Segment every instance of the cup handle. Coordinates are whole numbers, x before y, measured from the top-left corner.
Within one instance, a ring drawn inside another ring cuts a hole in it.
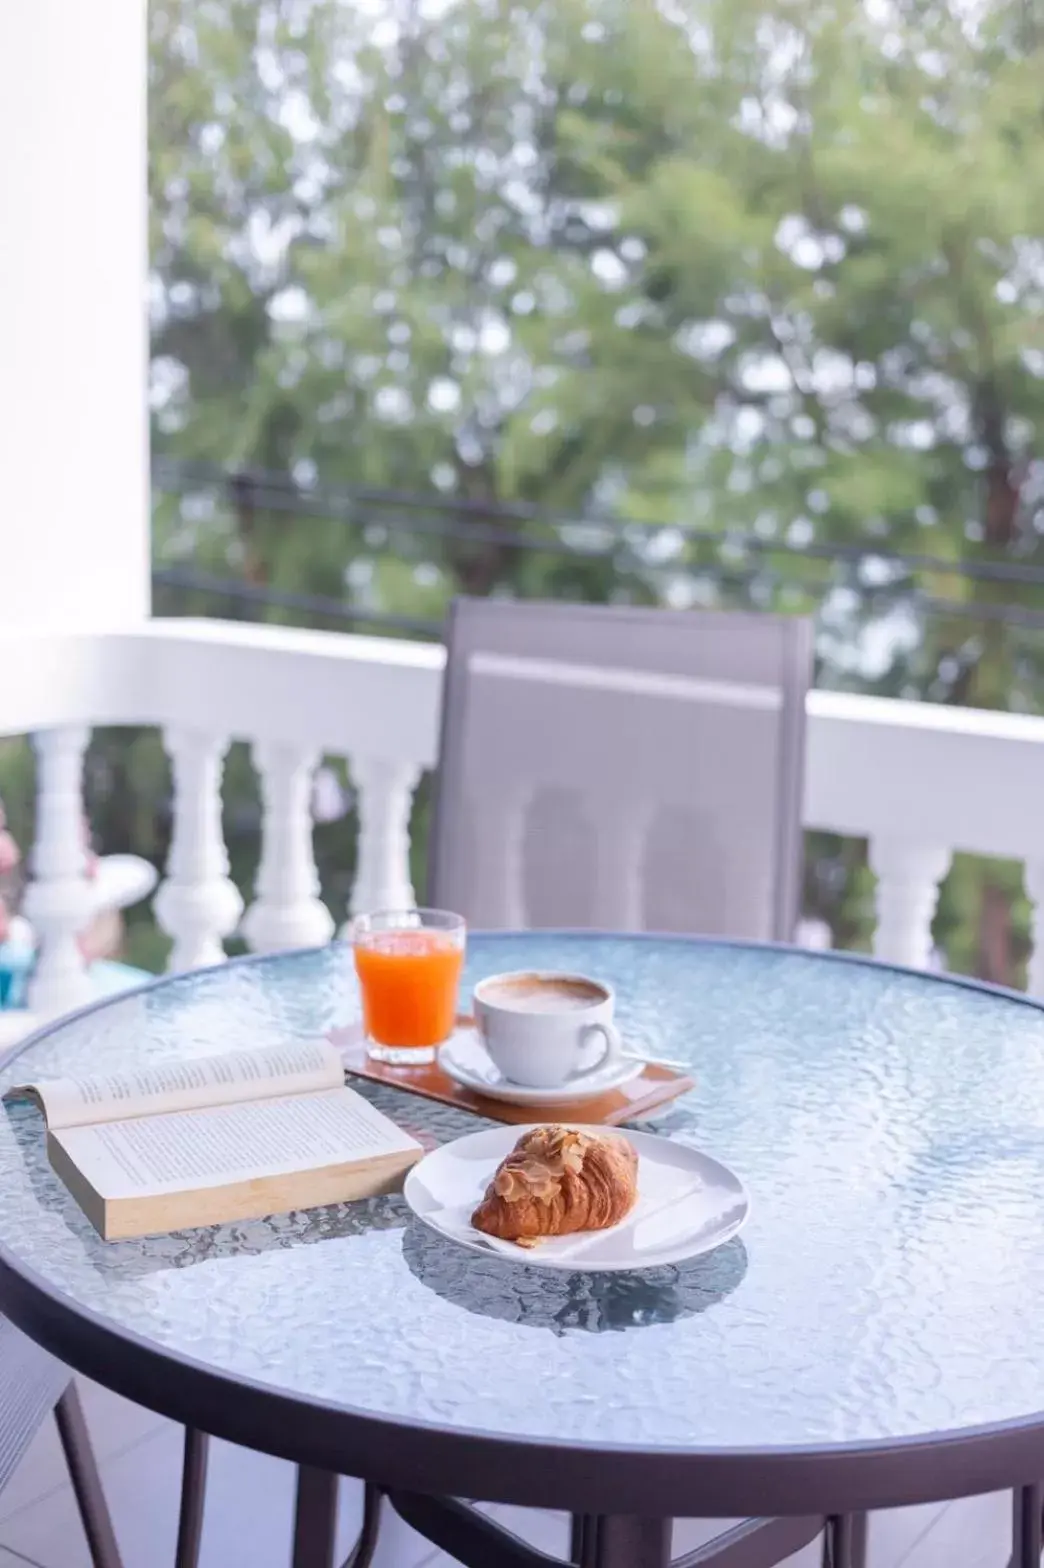
[[[595,1062],[572,1073],[569,1082],[590,1076],[611,1064],[620,1056],[622,1049],[621,1035],[614,1025],[603,1022],[597,1022],[584,1026],[582,1032],[582,1040],[585,1045],[591,1039],[596,1036],[602,1036],[605,1047]]]

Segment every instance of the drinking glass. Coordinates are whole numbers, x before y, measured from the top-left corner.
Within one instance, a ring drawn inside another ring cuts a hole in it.
[[[357,916],[350,932],[360,989],[368,1053],[373,1059],[398,1065],[424,1065],[435,1061],[435,1048],[452,1034],[456,1018],[458,989],[465,948],[466,926],[463,917],[448,911],[418,908],[384,911]]]

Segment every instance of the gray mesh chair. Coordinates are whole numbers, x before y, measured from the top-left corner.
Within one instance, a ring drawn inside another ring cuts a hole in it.
[[[798,913],[802,856],[801,820],[805,698],[811,672],[811,627],[806,620],[775,616],[459,599],[450,611],[436,808],[430,850],[429,903],[458,910],[480,929],[558,927],[674,931],[790,941]]]
[[[53,1411],[94,1568],[120,1568],[120,1557],[80,1402],[68,1370],[29,1340],[6,1319],[0,1318],[0,1492],[6,1486],[44,1421]]]

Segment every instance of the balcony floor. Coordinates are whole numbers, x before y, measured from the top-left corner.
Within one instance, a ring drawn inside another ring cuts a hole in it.
[[[182,1432],[172,1424],[90,1383],[80,1383],[126,1567],[149,1568],[174,1559]],[[250,1563],[250,1568],[287,1568],[290,1558],[294,1471],[287,1463],[216,1441],[212,1449],[201,1568]],[[899,1510],[875,1516],[871,1526],[871,1568],[1000,1568],[1008,1562],[1010,1503],[1005,1494],[946,1505]],[[0,1568],[91,1568],[52,1422],[47,1422],[0,1501]],[[452,1568],[452,1562],[386,1510],[374,1568]],[[503,1523],[544,1550],[560,1556],[565,1550],[566,1522],[563,1516],[498,1506],[489,1510]],[[341,1489],[341,1554],[349,1552],[359,1517],[360,1487],[346,1480]],[[678,1521],[675,1530],[675,1553],[690,1550],[716,1531],[701,1521]],[[789,1560],[789,1568],[819,1568],[819,1550],[814,1545]]]

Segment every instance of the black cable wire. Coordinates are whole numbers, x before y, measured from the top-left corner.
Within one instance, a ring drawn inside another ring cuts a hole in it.
[[[933,557],[911,556],[859,546],[795,546],[754,535],[723,535],[710,530],[680,530],[687,541],[712,543],[720,557],[715,561],[649,562],[620,531],[637,527],[649,533],[663,531],[656,525],[634,525],[620,518],[580,519],[548,513],[535,507],[468,502],[461,499],[371,488],[300,489],[289,475],[250,472],[230,473],[215,465],[187,463],[158,458],[154,478],[177,494],[204,483],[245,504],[301,516],[338,520],[358,526],[519,550],[579,561],[603,561],[644,581],[673,577],[686,570],[698,578],[712,578],[721,588],[741,591],[760,581],[767,588],[784,584],[821,600],[835,587],[843,586],[858,594],[862,609],[882,614],[903,604],[927,614],[1044,630],[1044,610],[1011,603],[949,599],[933,595],[911,579],[913,570],[928,570],[988,581],[1044,584],[1044,568],[1013,562],[952,562]],[[176,567],[160,567],[153,578],[157,584],[263,606],[280,607],[350,623],[371,624],[424,636],[439,635],[439,622],[363,609],[332,598],[256,585]],[[904,576],[883,585],[783,577],[766,566],[745,569],[720,560],[723,546],[761,556],[776,554],[827,560],[838,565],[885,559],[903,570]],[[529,518],[546,529],[582,526],[614,531],[617,537],[601,548],[583,548],[553,533],[535,533],[472,520],[480,510],[484,517]],[[373,506],[402,508],[411,515],[372,515]]]
[[[185,568],[158,568],[153,570],[152,584],[256,605],[290,609],[343,622],[373,625],[438,639],[443,633],[442,621],[360,608],[333,598],[223,578]],[[1044,628],[1044,612],[1020,606],[939,599],[915,589],[885,594],[876,588],[867,597],[892,599],[878,610],[880,614],[905,605],[925,613],[982,622],[992,622],[1035,630]],[[740,589],[766,577],[761,573],[717,574],[720,586]],[[712,569],[700,575],[713,575]]]
[[[442,633],[442,622],[369,610],[331,598],[247,583],[236,579],[225,579],[188,569],[162,567],[152,570],[152,585],[206,594],[262,607],[269,606],[294,610],[351,623],[381,626],[429,637],[439,637]]]
[[[626,546],[628,534],[654,536],[673,530],[687,541],[724,545],[758,554],[776,554],[856,564],[870,560],[886,562],[906,570],[928,571],[986,582],[1044,586],[1044,566],[1029,562],[960,560],[898,551],[875,539],[854,543],[812,541],[801,545],[752,533],[726,533],[679,523],[651,523],[598,512],[583,516],[555,513],[530,503],[484,502],[454,495],[426,494],[373,487],[300,485],[289,474],[249,469],[230,471],[218,466],[159,456],[153,461],[153,476],[158,489],[179,494],[202,486],[230,491],[234,485],[244,498],[266,509],[348,521],[360,525],[373,524],[532,549],[534,534],[506,531],[495,520],[537,523],[552,533],[563,528],[598,528],[618,535]],[[361,508],[390,508],[449,517],[453,530],[420,520],[362,515]],[[596,554],[556,541],[569,554]]]

